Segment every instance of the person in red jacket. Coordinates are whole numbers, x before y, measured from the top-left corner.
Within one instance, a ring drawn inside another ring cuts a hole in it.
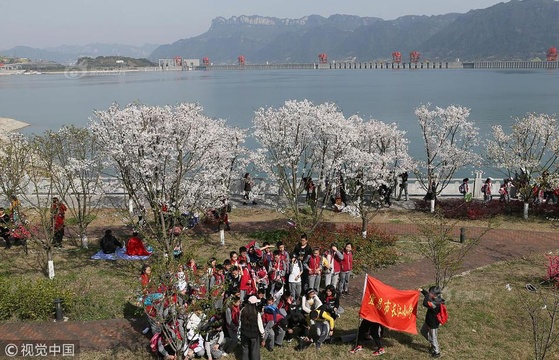
[[[349,280],[353,266],[353,261],[352,244],[348,242],[345,246],[344,253],[343,252],[344,257],[341,263],[340,275],[339,286],[339,293],[343,295],[348,295],[349,284]]]
[[[53,246],[61,248],[62,246],[62,241],[64,236],[65,222],[65,212],[68,210],[64,203],[60,202],[57,197],[53,197],[52,200],[51,213],[51,217],[53,229]]]
[[[131,238],[128,241],[126,245],[126,254],[130,256],[148,256],[152,254],[146,249],[146,248],[143,242],[139,237],[139,233],[135,231],[134,231]]]
[[[240,293],[240,298],[242,303],[247,297],[256,293],[256,286],[253,273],[251,269],[249,269],[247,264],[243,259],[241,262],[241,270]]]

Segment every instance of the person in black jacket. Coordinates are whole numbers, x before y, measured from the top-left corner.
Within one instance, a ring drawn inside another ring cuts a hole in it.
[[[2,237],[6,243],[6,248],[9,248],[11,245],[9,241],[10,234],[11,220],[9,215],[5,213],[5,209],[4,207],[0,207],[0,237]]]
[[[444,300],[441,296],[441,289],[437,286],[431,286],[428,291],[420,288],[419,291],[424,295],[423,306],[427,308],[425,322],[420,331],[423,336],[428,340],[430,344],[432,357],[436,358],[440,357],[440,349],[438,341],[438,329],[440,324],[437,315],[440,312],[441,304],[444,304]]]
[[[297,246],[294,248],[293,253],[297,254],[298,258],[305,264],[308,260],[312,254],[313,250],[308,241],[307,235],[303,233],[301,236],[301,239]],[[301,284],[303,288],[303,294],[308,288],[308,282],[309,274],[308,269],[304,266],[303,271],[301,278]]]
[[[117,247],[122,248],[122,243],[116,239],[117,238],[112,235],[112,231],[109,229],[110,230],[106,230],[105,234],[100,240],[100,246],[103,253],[107,254],[111,254],[116,252]]]
[[[326,287],[319,295],[320,300],[321,298],[322,304],[322,309],[328,312],[335,321],[344,311],[344,309],[340,307],[339,302],[339,295],[335,287],[331,284],[326,286]]]
[[[242,349],[242,360],[260,360],[260,346],[264,345],[262,340],[265,334],[265,330],[263,324],[261,315],[257,310],[256,306],[259,301],[256,296],[253,295],[249,297],[248,302],[243,308],[240,313],[240,338]]]

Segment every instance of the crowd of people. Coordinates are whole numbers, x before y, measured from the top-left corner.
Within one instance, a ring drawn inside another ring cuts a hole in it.
[[[340,304],[340,296],[348,295],[350,276],[353,265],[352,243],[347,243],[341,251],[335,243],[325,250],[310,247],[306,234],[302,234],[299,242],[290,253],[282,242],[274,244],[264,243],[260,247],[254,242],[229,253],[229,257],[219,264],[215,258],[210,259],[206,270],[200,271],[197,264],[191,259],[174,274],[167,274],[166,280],[173,279],[170,286],[163,278],[156,283],[151,278],[151,270],[149,266],[142,268],[141,282],[143,290],[143,300],[149,323],[144,332],[151,332],[158,352],[167,359],[173,359],[179,349],[173,344],[179,341],[186,356],[206,356],[210,359],[217,359],[235,351],[235,347],[240,343],[245,358],[257,358],[262,344],[269,352],[295,339],[300,350],[312,345],[318,348],[332,338],[335,322],[344,311]],[[196,327],[204,318],[204,314],[187,312],[180,316],[174,316],[172,323],[160,320],[168,317],[170,309],[180,303],[184,310],[208,293],[212,293],[213,314],[204,332]],[[172,305],[164,299],[166,294],[174,298]],[[203,276],[195,277],[201,272]]]
[[[352,243],[347,243],[342,250],[334,243],[327,249],[313,248],[304,233],[298,243],[290,253],[281,241],[273,245],[265,242],[260,247],[255,241],[229,253],[229,257],[220,263],[214,258],[209,259],[206,269],[201,269],[194,259],[189,259],[185,265],[178,265],[176,272],[163,274],[159,279],[152,278],[150,265],[143,265],[140,278],[142,293],[140,300],[146,312],[147,323],[143,333],[151,333],[151,348],[165,359],[174,359],[179,352],[188,358],[206,357],[210,360],[223,358],[236,351],[239,344],[242,352],[242,359],[260,359],[261,348],[270,351],[291,342],[299,352],[313,346],[316,350],[333,341],[336,322],[344,312],[339,299],[349,294],[349,284],[353,263]],[[355,346],[351,350],[352,354],[363,349],[361,343],[367,339],[373,339],[375,344],[374,356],[384,354],[381,325],[363,320],[359,329]],[[433,354],[439,354],[439,349],[432,323],[428,326],[426,336],[434,348]],[[209,298],[211,304],[203,309],[196,305]]]
[[[14,245],[26,246],[31,234],[28,220],[22,210],[21,202],[15,194],[10,197],[10,205],[8,209],[4,207],[0,207],[0,237],[4,240],[6,249],[10,249]],[[50,224],[53,236],[51,240],[52,247],[61,248],[65,229],[65,216],[67,209],[66,205],[56,197],[53,197],[50,209]]]

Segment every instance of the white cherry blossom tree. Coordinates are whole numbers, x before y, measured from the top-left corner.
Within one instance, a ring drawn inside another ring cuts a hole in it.
[[[378,213],[378,205],[375,199],[381,185],[386,185],[391,189],[395,177],[402,172],[412,170],[412,160],[408,153],[408,141],[405,136],[405,132],[398,129],[396,124],[388,124],[372,119],[364,121],[358,116],[349,117],[358,135],[344,158],[344,167],[351,190],[348,194],[352,200],[358,215],[362,221],[362,229],[363,237],[367,237],[367,228],[369,220]]]
[[[0,173],[0,188],[9,201],[12,195],[17,195],[20,190],[25,187],[27,180],[26,173],[30,160],[30,148],[28,140],[25,136],[20,133],[14,132],[0,133],[0,166],[2,170]]]
[[[171,253],[180,243],[180,238],[175,231],[168,231],[179,225],[180,214],[204,211],[209,208],[222,206],[222,199],[228,195],[232,171],[235,161],[241,153],[245,137],[244,131],[236,130],[227,126],[224,120],[217,120],[205,116],[200,105],[192,103],[182,103],[175,106],[151,106],[135,103],[122,108],[115,104],[105,111],[95,111],[91,126],[91,130],[103,147],[118,177],[135,206],[140,209],[144,208],[147,213],[147,235],[156,239],[166,254]]]
[[[490,164],[503,172],[508,178],[512,178],[514,185],[524,202],[524,218],[528,217],[529,204],[533,198],[533,179],[547,172],[554,172],[559,152],[559,127],[555,116],[544,114],[527,113],[523,118],[517,118],[511,128],[510,133],[506,133],[501,125],[493,126],[492,139],[487,141],[487,159]]]
[[[58,132],[48,131],[40,138],[44,147],[49,149],[48,155],[53,157],[52,162],[53,184],[62,201],[67,204],[68,210],[78,229],[80,239],[84,247],[88,247],[87,229],[89,225],[96,217],[104,194],[101,176],[104,169],[101,156],[101,148],[95,138],[87,128],[78,128],[71,125],[63,126]]]
[[[424,189],[428,191],[434,189],[434,195],[438,195],[449,183],[458,169],[471,165],[479,164],[481,157],[476,153],[475,148],[479,143],[479,130],[472,121],[468,120],[470,109],[456,105],[451,105],[445,108],[436,107],[434,110],[430,110],[430,103],[416,108],[415,113],[418,119],[425,150],[425,158],[418,161],[415,174]]]
[[[287,199],[288,207],[297,225],[303,227],[314,228],[321,218],[323,207],[311,206],[311,214],[310,218],[305,217],[301,210],[304,205],[299,201],[299,197],[305,189],[306,184],[303,179],[312,178],[317,180],[320,197],[328,198],[329,188],[322,190],[322,185],[327,177],[332,178],[333,174],[341,169],[343,156],[350,147],[353,139],[356,134],[351,124],[335,104],[325,103],[316,105],[307,100],[299,101],[291,100],[285,102],[283,106],[276,108],[261,108],[256,111],[253,121],[254,125],[254,136],[260,144],[253,159],[256,166],[263,170],[268,178],[277,184],[280,190]]]

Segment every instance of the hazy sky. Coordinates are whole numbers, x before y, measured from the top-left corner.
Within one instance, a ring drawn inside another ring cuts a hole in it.
[[[464,13],[472,9],[486,8],[503,1],[495,0],[399,0],[394,2],[383,0],[174,0],[155,1],[151,0],[28,0],[24,1],[10,0],[0,0],[0,49],[8,49],[17,45],[23,45],[41,48],[65,44],[72,45],[83,45],[96,42],[141,45],[145,43],[166,44],[184,38],[195,36],[208,31],[213,18],[220,16],[227,18],[242,15],[259,15],[272,17],[297,19],[305,16],[315,14],[327,17],[334,14],[343,14],[376,17],[391,20],[404,15],[434,15],[452,12]]]

